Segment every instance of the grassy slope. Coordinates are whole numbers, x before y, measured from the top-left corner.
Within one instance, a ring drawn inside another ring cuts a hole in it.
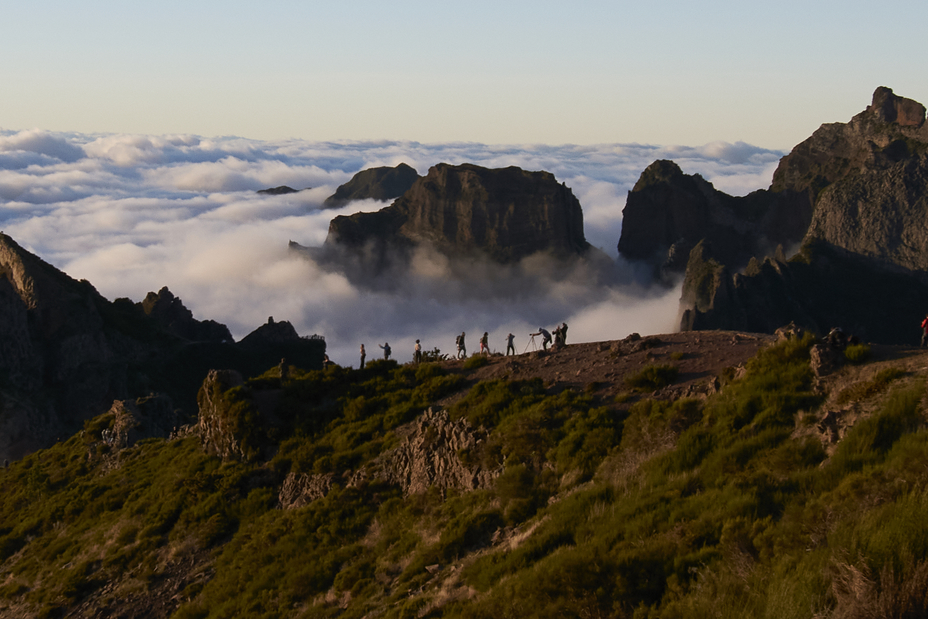
[[[549,392],[540,381],[489,381],[474,386],[449,411],[491,429],[488,440],[462,458],[505,467],[493,489],[462,493],[433,492],[404,498],[398,489],[375,482],[336,488],[325,497],[295,511],[276,509],[277,490],[286,472],[340,473],[361,465],[398,442],[393,431],[437,400],[463,387],[462,378],[427,364],[417,370],[379,361],[361,373],[339,368],[296,375],[285,392],[281,413],[285,426],[268,434],[281,445],[271,462],[223,463],[202,453],[195,438],[147,442],[113,455],[97,439],[110,420],[98,417],[78,436],[0,471],[0,612],[7,616],[61,616],[85,608],[174,617],[491,617],[699,617],[924,616],[928,586],[928,508],[923,377],[897,372],[859,390],[862,396],[880,401],[876,414],[855,424],[829,459],[810,427],[820,415],[805,340],[768,348],[749,363],[747,374],[707,400],[654,401],[640,396],[605,403],[578,391]]]

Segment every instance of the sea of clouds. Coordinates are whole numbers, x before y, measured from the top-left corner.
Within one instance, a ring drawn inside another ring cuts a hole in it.
[[[768,185],[782,153],[741,143],[714,143],[698,147],[627,144],[577,145],[489,145],[469,143],[259,141],[232,137],[105,135],[0,130],[0,228],[23,246],[75,278],[87,279],[107,298],[141,299],[167,285],[199,319],[211,318],[228,325],[237,340],[273,317],[291,321],[301,335],[324,334],[331,359],[338,363],[356,365],[358,345],[365,342],[371,359],[380,343],[390,342],[395,358],[406,362],[418,337],[425,348],[452,352],[455,334],[465,331],[472,350],[482,332],[489,331],[491,349],[503,351],[505,333],[514,332],[520,353],[528,344],[528,333],[567,321],[571,341],[598,341],[674,330],[680,289],[650,287],[616,255],[625,198],[644,168],[656,159],[674,159],[687,174],[699,173],[721,190],[738,196]],[[369,167],[397,165],[404,161],[423,175],[438,162],[549,171],[573,190],[583,208],[586,239],[616,260],[615,277],[610,284],[591,284],[583,277],[562,277],[527,290],[507,280],[508,294],[490,288],[453,285],[440,256],[423,256],[397,286],[361,287],[287,248],[290,240],[305,246],[321,246],[333,216],[380,209],[387,204],[363,200],[335,210],[320,210],[321,203],[356,172]],[[258,195],[257,190],[284,185],[307,191],[280,196]]]

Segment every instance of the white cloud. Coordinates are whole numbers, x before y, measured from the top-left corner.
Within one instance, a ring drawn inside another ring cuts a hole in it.
[[[451,353],[456,332],[467,331],[472,348],[483,331],[490,332],[491,347],[503,351],[505,334],[515,333],[517,347],[524,347],[531,331],[568,321],[571,341],[615,339],[634,331],[644,334],[673,330],[679,290],[657,292],[637,287],[634,267],[619,260],[606,283],[581,269],[559,279],[546,276],[552,266],[537,260],[504,269],[474,262],[462,281],[447,277],[453,267],[436,255],[419,255],[413,271],[391,291],[363,289],[288,250],[289,240],[308,246],[321,246],[333,216],[382,208],[385,203],[367,200],[333,210],[320,210],[321,202],[360,169],[406,162],[422,174],[440,161],[549,171],[570,187],[583,206],[586,239],[614,257],[626,195],[644,168],[657,158],[675,158],[686,173],[700,173],[722,190],[740,194],[768,185],[780,154],[744,144],[713,143],[702,147],[663,147],[637,144],[581,146],[442,144],[386,141],[352,142],[261,141],[190,136],[86,135],[30,131],[0,134],[0,227],[28,249],[77,278],[88,278],[104,296],[137,299],[166,285],[200,318],[223,321],[239,339],[271,317],[293,322],[300,334],[325,334],[333,361],[356,365],[356,350],[363,341],[372,357],[378,343],[389,341],[398,360],[410,359],[414,340]],[[255,190],[280,185],[314,189],[278,196],[258,195]]]

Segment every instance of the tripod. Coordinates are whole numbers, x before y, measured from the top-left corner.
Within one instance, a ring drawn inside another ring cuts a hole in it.
[[[537,351],[537,347],[535,341],[535,335],[531,334],[530,340],[527,344],[524,351],[523,350],[523,354],[528,351],[527,350],[528,346],[531,345],[533,349],[533,351]]]

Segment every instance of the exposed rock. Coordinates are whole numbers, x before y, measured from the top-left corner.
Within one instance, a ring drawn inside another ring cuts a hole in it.
[[[285,185],[259,190],[257,192],[258,194],[267,195],[283,195],[300,192],[300,190],[295,189]]]
[[[380,458],[380,470],[378,477],[389,483],[399,484],[405,495],[423,493],[430,488],[471,490],[488,487],[501,471],[488,471],[477,465],[466,466],[459,457],[462,450],[472,449],[485,439],[486,433],[472,428],[465,418],[452,422],[446,410],[434,410],[430,408],[415,421],[411,432],[400,445]]]
[[[326,199],[323,203],[323,208],[335,208],[340,207],[354,200],[371,199],[385,201],[401,197],[420,177],[417,171],[403,162],[395,167],[381,167],[365,169],[355,174],[349,182],[339,186],[334,194]]]
[[[817,378],[832,373],[843,365],[844,357],[842,350],[836,348],[826,343],[817,343],[810,350],[810,365]]]
[[[795,244],[803,237],[811,218],[811,205],[790,193],[773,193],[761,190],[743,197],[734,197],[717,190],[698,174],[686,175],[673,161],[659,160],[647,167],[628,195],[623,213],[623,226],[617,250],[624,258],[648,262],[665,274],[684,272],[690,251],[703,239],[712,245],[716,258],[724,265],[743,266],[753,256],[769,251],[779,244]]]
[[[305,506],[315,500],[326,497],[336,476],[331,473],[321,474],[289,473],[285,479],[279,492],[278,499],[282,509],[294,509]]]
[[[103,431],[103,441],[119,450],[130,447],[141,440],[149,438],[167,438],[173,434],[181,420],[168,397],[162,395],[154,395],[134,400],[116,400],[108,413],[114,415],[114,422],[111,428]]]
[[[243,385],[244,381],[240,373],[232,370],[211,370],[205,380],[198,395],[199,415],[197,433],[206,452],[226,460],[232,459],[245,460],[251,456],[242,442],[250,438],[249,428],[244,428],[241,419],[240,411],[233,410],[235,404],[230,401],[228,392],[232,389]]]
[[[356,252],[367,250],[380,262],[389,250],[403,252],[419,245],[427,245],[449,255],[458,256],[479,253],[499,262],[514,262],[541,251],[561,256],[578,256],[590,248],[583,235],[582,209],[570,190],[547,172],[528,172],[517,168],[489,169],[469,164],[457,166],[439,163],[390,206],[375,212],[336,217],[330,225],[326,246],[346,248]]]
[[[243,346],[252,346],[298,342],[300,337],[295,329],[289,321],[274,321],[273,317],[270,317],[267,323],[259,327],[241,340],[240,344]]]
[[[145,314],[153,319],[166,331],[184,339],[195,341],[233,341],[233,337],[226,326],[212,320],[199,321],[194,318],[192,313],[179,298],[175,297],[167,287],[162,287],[158,293],[149,292],[146,297],[140,304]]]
[[[825,327],[837,325],[867,341],[895,344],[914,343],[918,335],[917,326],[928,302],[928,234],[923,227],[928,215],[928,132],[922,104],[893,95],[890,89],[878,88],[870,106],[847,123],[825,124],[781,161],[770,191],[805,197],[815,208],[799,253],[787,262],[781,255],[750,263],[744,273],[729,274],[724,260],[717,259],[712,271],[701,253],[690,254],[681,302],[681,328],[747,330],[768,333],[791,321],[804,328],[823,334]]]

